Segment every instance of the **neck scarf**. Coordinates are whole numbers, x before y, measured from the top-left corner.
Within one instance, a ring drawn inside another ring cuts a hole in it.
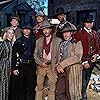
[[[50,47],[52,39],[52,37],[50,40],[48,44],[47,45],[46,37],[44,37],[43,45],[43,49],[44,49],[46,54],[48,55],[50,51]]]

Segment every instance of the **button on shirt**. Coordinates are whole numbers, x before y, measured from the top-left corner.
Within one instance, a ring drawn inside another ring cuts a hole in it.
[[[30,39],[31,38],[25,38],[23,39],[22,48],[22,52],[20,52],[20,58],[23,59],[29,60],[31,58],[32,52],[32,47],[31,49],[32,45]]]

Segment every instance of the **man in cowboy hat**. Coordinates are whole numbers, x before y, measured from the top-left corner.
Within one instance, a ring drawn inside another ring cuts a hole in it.
[[[32,26],[31,28],[30,24],[25,25],[22,29],[23,34],[20,38],[16,40],[13,46],[12,53],[12,63],[11,67],[13,79],[12,79],[13,81],[11,81],[12,86],[11,89],[10,95],[10,97],[11,95],[10,100],[35,100],[35,94],[36,78],[36,66],[33,54],[34,53],[35,45],[36,42],[35,37],[34,38],[31,34]],[[19,63],[17,66],[17,54],[19,59]],[[15,83],[14,81],[14,78],[15,79]]]
[[[18,15],[14,15],[12,16],[11,17],[11,21],[10,22],[11,26],[9,27],[4,28],[2,33],[1,34],[2,38],[6,37],[5,36],[5,33],[8,28],[12,28],[15,32],[15,38],[17,39],[22,36],[22,31],[19,27],[18,29],[19,22],[20,20]]]
[[[36,24],[33,28],[33,31],[36,37],[36,39],[40,38],[41,36],[41,30],[39,30],[42,24],[45,19],[45,16],[43,12],[41,11],[40,11],[36,14],[35,18],[36,20]]]
[[[46,76],[48,77],[50,84],[50,88],[48,94],[48,100],[55,100],[55,88],[56,80],[55,67],[57,62],[58,54],[58,50],[61,40],[61,39],[53,35],[53,27],[50,23],[49,21],[44,21],[41,27],[41,29],[43,33],[44,36],[40,38],[36,41],[36,46],[35,50],[34,55],[35,60],[38,65],[37,68],[37,81],[36,96],[36,100],[43,100],[43,92],[45,77]]]
[[[98,37],[96,31],[95,31],[91,28],[93,28],[94,19],[93,21],[93,16],[89,15],[87,17],[86,15],[83,21],[84,27],[83,29],[78,31],[75,35],[75,37],[77,41],[81,41],[82,43],[83,48],[83,52],[82,61],[83,69],[82,73],[83,71],[82,80],[82,97],[83,99],[81,100],[87,100],[87,94],[86,92],[87,88],[90,78],[92,71],[96,63],[96,58],[98,57],[99,51]]]
[[[58,77],[56,89],[56,100],[80,100],[81,98],[81,94],[82,74],[81,61],[82,56],[83,52],[83,50],[82,45],[80,41],[78,42],[74,39],[73,39],[72,35],[74,34],[77,29],[76,28],[73,24],[69,23],[66,23],[61,31],[61,32],[63,36],[64,41],[60,44],[59,55],[57,67]]]
[[[56,36],[61,37],[63,35],[59,33],[61,32],[60,31],[64,26],[64,24],[69,23],[71,22],[66,21],[66,14],[63,7],[60,7],[56,9],[56,15],[57,19],[61,22],[56,26],[56,31],[55,29],[56,33],[55,31]]]

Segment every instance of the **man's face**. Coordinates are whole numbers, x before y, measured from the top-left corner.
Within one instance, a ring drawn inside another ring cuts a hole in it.
[[[44,18],[43,16],[37,16],[36,19],[38,23],[43,22]]]
[[[85,23],[84,24],[87,29],[92,29],[93,25],[93,22],[87,22]]]
[[[29,36],[31,32],[31,30],[29,29],[23,29],[23,32],[24,36]]]
[[[62,22],[64,19],[65,15],[63,14],[59,15],[57,17],[60,22]]]
[[[43,30],[43,34],[47,37],[49,37],[51,34],[52,28],[44,28]]]
[[[70,32],[64,32],[63,34],[64,40],[69,40],[71,37],[72,33]]]
[[[14,19],[12,19],[10,23],[11,23],[11,26],[15,27],[19,25],[19,24],[18,20]]]

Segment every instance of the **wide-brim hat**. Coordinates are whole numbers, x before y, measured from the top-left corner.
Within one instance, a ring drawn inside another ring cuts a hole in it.
[[[55,15],[57,16],[63,14],[65,14],[64,8],[62,7],[60,7],[56,9],[56,14]]]
[[[68,22],[64,25],[63,29],[60,30],[60,33],[69,32],[73,32],[73,34],[76,30],[77,32],[77,30],[76,26],[69,22]]]
[[[35,17],[40,16],[45,17],[45,14],[41,11],[39,11],[35,16]]]
[[[88,22],[94,22],[93,16],[91,15],[87,15],[89,16],[85,16],[83,19],[83,23]]]
[[[32,26],[29,24],[27,24],[23,26],[22,29],[28,29],[32,30]]]
[[[15,19],[19,21],[20,21],[20,19],[18,15],[13,15],[12,14],[11,19]]]
[[[47,28],[51,28],[55,26],[53,25],[47,20],[45,20],[42,24],[40,28],[41,29]]]

